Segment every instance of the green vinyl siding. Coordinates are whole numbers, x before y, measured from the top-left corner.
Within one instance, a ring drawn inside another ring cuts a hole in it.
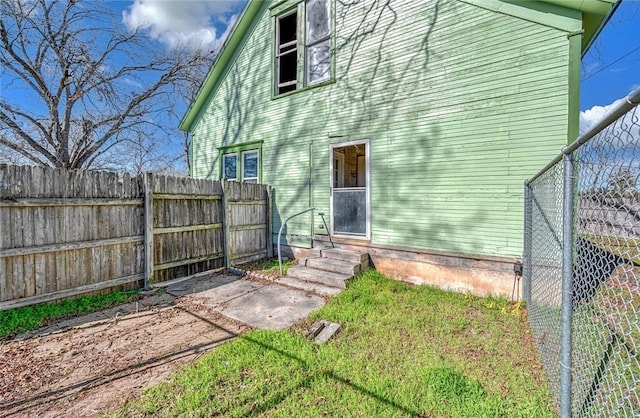
[[[522,215],[523,183],[567,144],[569,106],[571,48],[567,34],[581,25],[568,13],[551,26],[492,10],[500,2],[490,1],[487,7],[479,7],[480,1],[384,1],[334,2],[334,83],[273,98],[273,16],[266,10],[214,91],[212,98],[192,127],[193,176],[216,178],[220,174],[219,148],[261,140],[261,181],[274,187],[274,231],[278,231],[282,219],[313,205],[329,219],[329,144],[365,139],[370,139],[371,171],[371,242],[485,255],[520,256],[522,249]],[[307,246],[312,233],[326,233],[317,214],[306,214],[289,222],[287,229],[288,242]]]

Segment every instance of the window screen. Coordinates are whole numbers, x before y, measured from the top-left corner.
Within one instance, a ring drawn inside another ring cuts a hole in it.
[[[306,80],[309,85],[328,80],[330,76],[330,17],[329,4],[328,0],[308,0],[306,5]]]
[[[258,151],[246,151],[242,153],[243,163],[243,175],[242,181],[246,182],[257,183],[258,181]]]
[[[230,180],[237,180],[237,154],[233,153],[234,154],[227,154],[223,155],[223,179]]]

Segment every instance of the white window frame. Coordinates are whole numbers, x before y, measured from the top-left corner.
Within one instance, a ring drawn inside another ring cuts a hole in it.
[[[308,4],[316,0],[299,0],[296,6],[279,14],[272,14],[274,21],[274,43],[273,93],[275,97],[301,90],[305,88],[323,84],[332,80],[333,76],[333,66],[334,54],[333,41],[334,27],[333,0],[327,0],[328,26],[328,33],[324,36],[311,42],[307,42],[307,25],[308,18],[307,14]],[[308,64],[309,54],[307,50],[325,42],[329,42],[329,67],[326,77],[310,82]],[[282,45],[278,44],[280,37],[280,20],[296,13],[296,40]],[[281,57],[292,53],[296,53],[296,80],[280,83],[280,67]],[[292,85],[293,89],[285,91],[280,91]],[[294,49],[288,49],[291,45]]]
[[[298,60],[299,24],[299,15],[297,8],[276,17],[276,40],[275,63],[276,69],[275,74],[276,78],[275,79],[276,95],[287,93],[297,89],[298,77]],[[278,43],[280,39],[280,22],[284,19],[292,15],[292,14],[296,14],[296,31],[297,35],[295,40],[281,45]],[[296,80],[280,83],[280,78],[281,58],[290,54],[296,54]],[[293,90],[281,92],[283,88],[294,86]]]
[[[242,164],[241,181],[251,183],[259,183],[260,163],[260,154],[257,148],[251,150],[247,150],[240,153]],[[245,156],[249,154],[255,154],[256,160],[256,177],[249,177],[245,176]]]

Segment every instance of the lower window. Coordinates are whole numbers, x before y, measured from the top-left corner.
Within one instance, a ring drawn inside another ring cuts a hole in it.
[[[258,151],[256,150],[242,152],[242,181],[247,182],[254,183],[258,183]]]
[[[224,147],[219,149],[221,161],[220,174],[220,180],[237,181],[251,183],[259,183],[260,179],[260,147],[256,148],[255,142],[252,147],[250,144],[240,146]]]
[[[227,180],[237,180],[237,156],[236,152],[231,154],[224,154],[223,157],[223,169],[222,167],[223,172],[222,179]]]

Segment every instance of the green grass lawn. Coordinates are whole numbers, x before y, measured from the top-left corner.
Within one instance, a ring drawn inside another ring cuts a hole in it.
[[[171,377],[169,381],[144,392],[141,398],[130,402],[113,416],[178,416],[201,417],[219,416],[310,417],[322,416],[401,417],[405,416],[478,417],[551,417],[555,415],[520,304],[513,305],[502,299],[482,299],[425,287],[409,286],[387,278],[373,270],[356,277],[348,289],[312,315],[308,322],[292,330],[277,332],[255,330],[221,346]],[[342,331],[325,345],[318,346],[304,337],[304,330],[318,318],[341,323]]]
[[[69,299],[53,303],[34,306],[30,306],[7,310],[0,311],[0,340],[10,338],[20,333],[40,328],[49,324],[54,320],[62,319],[85,314],[101,310],[120,304],[130,302],[136,299],[137,290],[116,292],[101,295],[84,296],[74,299]]]

